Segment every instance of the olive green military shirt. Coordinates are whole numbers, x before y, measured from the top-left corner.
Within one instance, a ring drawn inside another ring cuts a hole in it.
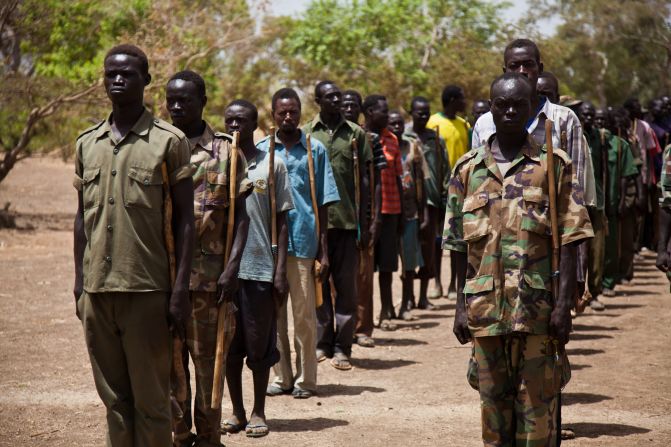
[[[659,201],[660,207],[671,209],[671,144],[666,146],[663,153],[663,159],[662,163],[661,176],[659,184],[660,192],[660,196]]]
[[[109,118],[81,134],[76,143],[75,187],[82,192],[85,234],[87,240],[83,262],[84,288],[87,293],[165,291],[170,291],[169,266],[163,231],[163,207],[162,164],[166,161],[170,186],[191,176],[190,153],[189,142],[180,130],[155,117],[146,109],[129,133],[118,142],[112,132]]]
[[[354,167],[352,139],[356,139],[358,148],[358,155],[360,166],[360,177],[365,171],[367,164],[373,161],[373,155],[364,130],[358,125],[343,118],[333,132],[322,122],[319,113],[313,120],[304,126],[303,130],[306,134],[310,134],[325,145],[340,197],[340,201],[328,207],[328,229],[334,228],[350,230],[357,230],[357,223],[358,217],[355,212]]]
[[[467,276],[463,290],[466,301],[469,328],[474,337],[501,335],[516,332],[547,334],[550,317],[554,304],[551,292],[551,277],[552,229],[549,208],[549,193],[547,173],[547,153],[530,137],[512,162],[505,175],[501,174],[489,145],[473,149],[460,158],[455,167],[448,191],[448,201],[443,239],[445,249],[467,253]],[[555,149],[555,156],[557,224],[561,246],[593,237],[592,228],[570,157],[560,149]]]
[[[424,183],[428,204],[441,210],[445,210],[445,198],[447,194],[448,187],[451,174],[451,169],[444,140],[437,135],[435,131],[429,132],[427,138],[422,142],[412,128],[405,131],[404,136],[412,141],[417,141],[421,146],[422,152],[428,168],[428,178],[426,178]],[[440,149],[437,153],[436,149],[437,145]]]
[[[625,140],[615,135],[610,134],[610,145],[608,151],[608,203],[606,203],[606,211],[608,216],[612,217],[616,215],[620,200],[620,179],[629,177],[634,178],[639,173],[631,147]]]

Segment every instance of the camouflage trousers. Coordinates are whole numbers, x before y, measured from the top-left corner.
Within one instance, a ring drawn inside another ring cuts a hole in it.
[[[196,384],[193,412],[197,438],[217,444],[220,440],[221,408],[214,411],[211,407],[211,401],[215,358],[218,310],[216,293],[191,291],[192,315],[189,319],[186,326],[186,347],[194,364]],[[186,400],[177,402],[181,410],[173,417],[174,423],[175,445],[191,436],[191,393],[190,384],[187,380],[187,387]],[[225,329],[230,341],[235,330],[235,317],[227,319],[234,323]],[[222,305],[224,310],[233,316],[235,312],[235,305],[231,302],[227,302]],[[188,378],[188,360],[185,366]],[[225,366],[222,370],[222,382],[225,372]],[[223,358],[226,359],[226,351]]]
[[[606,241],[607,223],[604,211],[594,209],[590,208],[590,219],[592,223],[592,227],[594,232],[594,238],[588,241],[588,278],[587,283],[590,294],[595,298],[601,294],[603,288],[602,286],[604,270],[604,265],[606,245]]]
[[[547,335],[535,335],[518,333],[500,336],[474,337],[474,361],[477,366],[477,381],[479,387],[481,406],[482,437],[485,446],[510,447],[553,447],[557,445],[560,428],[558,423],[559,409],[558,397],[562,384],[562,356],[557,356],[556,348],[550,341]]]

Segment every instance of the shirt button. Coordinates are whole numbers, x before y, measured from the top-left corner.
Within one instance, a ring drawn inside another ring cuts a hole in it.
[[[113,228],[112,225],[108,225],[107,228],[108,231],[111,232]]]
[[[148,186],[149,184],[149,180],[147,179],[145,179],[143,183],[144,183],[145,186]]]
[[[116,176],[117,172],[116,169],[114,169],[111,171],[111,175],[113,176]]]
[[[114,154],[118,154],[119,150],[118,148],[114,148],[113,151]]]
[[[107,256],[104,258],[106,262],[110,263],[111,261],[111,256]]]
[[[114,200],[111,196],[108,200],[108,201],[110,204],[114,204]]]

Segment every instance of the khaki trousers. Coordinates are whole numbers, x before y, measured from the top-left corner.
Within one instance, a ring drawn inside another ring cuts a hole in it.
[[[278,320],[278,349],[280,353],[280,361],[272,367],[275,377],[273,383],[285,390],[295,388],[316,392],[317,373],[316,342],[317,336],[316,303],[314,273],[314,260],[288,256],[287,261],[287,273],[293,318],[294,328],[294,347],[296,354],[296,376],[293,375],[291,360],[291,348],[288,333],[288,299],[284,301],[279,311]]]
[[[107,447],[166,447],[172,444],[172,434],[170,396],[171,340],[167,320],[167,294],[163,292],[122,292],[89,294],[84,292],[77,302],[81,318],[97,391],[107,410]]]
[[[588,241],[588,289],[593,298],[597,298],[602,292],[602,285],[604,274],[604,267],[606,240],[606,217],[604,211],[590,208],[590,219],[592,223],[592,227],[594,232],[594,238]]]
[[[366,248],[365,250],[357,250],[360,261],[360,267],[356,273],[358,285],[357,312],[357,316],[355,332],[357,336],[363,335],[371,337],[374,329],[373,308],[374,267],[374,250]]]

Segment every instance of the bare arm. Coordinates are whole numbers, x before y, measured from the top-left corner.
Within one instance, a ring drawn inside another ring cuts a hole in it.
[[[381,225],[381,207],[382,201],[381,190],[380,171],[376,169],[374,171],[374,180],[375,202],[374,208],[371,212],[370,234],[369,247],[372,247],[376,244]]]
[[[360,196],[359,223],[361,234],[361,247],[366,246],[369,240],[370,234],[368,234],[370,225],[368,218],[368,210],[370,198],[370,183],[369,176],[367,175],[369,163],[373,163],[372,161],[364,164],[360,168]],[[320,218],[320,228],[323,228]]]
[[[327,237],[328,215],[328,204],[318,208],[319,229],[318,242],[318,249],[317,258],[321,264],[320,277],[323,282],[327,281],[330,264],[329,265],[328,252],[328,241]]]
[[[659,212],[659,229],[658,252],[656,263],[657,268],[665,272],[671,270],[671,208],[660,207]]]
[[[453,328],[453,332],[461,344],[465,344],[472,339],[468,326],[465,295],[463,291],[465,282],[467,267],[467,254],[463,252],[451,250],[450,255],[454,257],[456,265],[456,280],[457,300],[455,312],[455,316]]]
[[[244,248],[247,240],[250,220],[246,210],[246,197],[251,193],[251,189],[245,194],[237,198],[235,202],[234,231],[234,237],[228,262],[218,281],[219,292],[218,294],[220,303],[224,297],[229,297],[238,290],[238,285],[237,277]]]
[[[278,247],[277,265],[275,269],[274,282],[275,293],[280,300],[284,300],[288,292],[288,283],[286,271],[286,266],[288,246],[288,238],[287,211],[285,211],[277,214]]]
[[[581,242],[580,241],[565,245],[561,247],[560,261],[559,266],[559,292],[557,297],[555,297],[555,304],[551,316],[549,326],[549,335],[557,339],[561,345],[568,343],[570,333],[572,325],[570,310],[572,306],[575,291],[576,279],[577,246]]]
[[[83,205],[83,196],[81,191],[78,191],[78,208],[75,216],[74,225],[74,263],[75,277],[73,293],[75,298],[76,312],[77,318],[82,319],[78,312],[77,303],[83,292],[83,260],[85,248],[87,241],[84,228]]]

